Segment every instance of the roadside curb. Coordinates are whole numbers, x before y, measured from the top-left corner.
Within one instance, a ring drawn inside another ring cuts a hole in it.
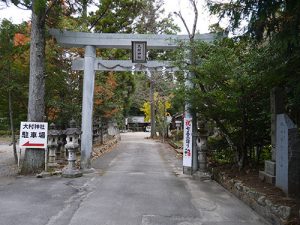
[[[177,145],[177,144],[170,140],[168,140],[169,145],[178,153],[176,154],[183,154],[183,152],[182,147]]]

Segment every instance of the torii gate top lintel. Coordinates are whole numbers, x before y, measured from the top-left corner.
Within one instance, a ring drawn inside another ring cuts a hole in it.
[[[131,41],[147,41],[147,49],[173,49],[178,47],[178,41],[189,41],[189,35],[176,35],[154,34],[131,34],[109,33],[94,33],[80,32],[64,31],[56,29],[50,29],[50,32],[63,47],[84,47],[88,45],[93,46],[97,48],[110,48],[127,49],[131,49]],[[198,39],[209,42],[214,40],[218,37],[216,33],[209,33],[205,34],[196,35],[194,39]]]

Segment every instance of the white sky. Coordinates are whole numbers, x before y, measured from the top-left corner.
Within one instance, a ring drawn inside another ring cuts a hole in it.
[[[188,0],[165,0],[165,7],[166,13],[172,12],[171,13],[180,11],[185,19],[190,30],[193,24],[194,18],[194,14],[191,6]],[[30,20],[31,14],[31,10],[23,10],[19,9],[12,4],[8,7],[4,9],[3,3],[0,3],[0,20],[4,18],[9,19],[14,23],[19,23]],[[208,11],[205,7],[205,0],[197,0],[197,3],[199,14],[197,30],[201,33],[207,33],[209,32],[208,28],[210,24],[215,22],[216,20],[211,19],[209,15]],[[178,17],[174,15],[175,23],[179,25],[182,31],[181,30],[182,35],[187,33],[184,27],[182,21]]]

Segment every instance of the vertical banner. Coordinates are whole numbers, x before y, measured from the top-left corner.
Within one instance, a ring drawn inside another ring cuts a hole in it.
[[[192,118],[184,118],[184,130],[183,155],[183,166],[188,167],[192,167]]]

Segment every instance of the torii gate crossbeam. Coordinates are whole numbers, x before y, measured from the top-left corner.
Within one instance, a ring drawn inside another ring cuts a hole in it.
[[[147,41],[147,49],[174,49],[178,47],[179,41],[189,41],[189,35],[168,35],[162,34],[158,35],[152,34],[130,34],[108,33],[91,33],[79,32],[63,31],[55,29],[50,29],[50,34],[56,37],[57,42],[61,44],[61,46],[66,47],[79,47],[83,48],[88,45],[103,49],[111,48],[126,49],[131,49],[131,41]],[[211,33],[206,34],[195,35],[195,40],[201,40],[209,42],[215,40],[218,34]]]

